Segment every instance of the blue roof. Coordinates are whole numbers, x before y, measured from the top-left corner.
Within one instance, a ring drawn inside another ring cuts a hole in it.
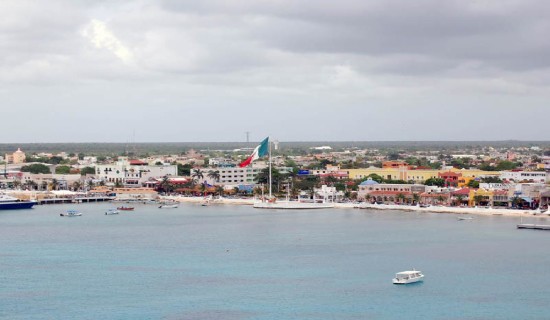
[[[368,178],[368,179],[360,183],[360,185],[374,185],[379,184],[379,183],[375,181],[371,178]]]
[[[534,201],[529,197],[521,197],[521,199],[523,199],[525,201],[530,203]]]

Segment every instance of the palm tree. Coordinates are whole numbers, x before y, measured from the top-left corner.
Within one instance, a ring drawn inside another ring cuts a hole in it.
[[[445,201],[445,197],[444,197],[441,195],[440,194],[437,198],[438,203],[441,204]]]
[[[223,195],[224,191],[224,187],[222,186],[217,186],[216,188],[216,192],[218,193],[220,197]]]
[[[456,201],[459,206],[461,205],[464,198],[464,196],[462,195],[457,195],[456,197]]]
[[[41,184],[41,188],[42,190],[46,190],[48,186],[48,183],[45,181],[44,180]]]
[[[203,196],[206,195],[206,191],[207,187],[205,183],[203,183],[202,185],[201,183],[200,190]]]
[[[166,175],[165,175],[162,180],[159,186],[164,192],[169,192],[172,190],[172,186],[170,182],[169,177]]]
[[[195,169],[194,173],[192,175],[193,178],[197,180],[200,180],[204,178],[204,176],[203,172],[199,169]]]
[[[403,203],[406,197],[405,196],[403,193],[398,193],[396,196],[397,200],[401,203]]]
[[[484,197],[481,195],[475,195],[474,197],[474,201],[476,206],[479,205],[480,202],[483,201]]]
[[[52,190],[57,190],[59,185],[59,184],[58,180],[54,178],[55,179],[52,179],[50,183]]]
[[[25,186],[30,190],[34,190],[37,185],[37,183],[32,180],[28,180],[25,182]]]
[[[76,181],[71,185],[73,186],[73,190],[76,191],[77,191],[81,188],[82,184],[78,181]]]
[[[413,200],[415,203],[419,203],[420,199],[420,195],[417,193],[413,193],[412,198],[413,196]]]
[[[371,202],[369,201],[374,197],[372,195],[368,194],[366,194],[365,198],[367,202]]]
[[[14,189],[19,189],[21,185],[21,181],[19,180],[15,180],[14,179],[13,184]]]
[[[207,177],[211,178],[215,183],[218,182],[219,182],[220,176],[220,174],[218,170],[212,171],[212,170],[208,172]]]

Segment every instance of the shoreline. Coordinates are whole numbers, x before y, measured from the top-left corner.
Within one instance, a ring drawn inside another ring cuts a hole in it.
[[[450,207],[438,206],[432,206],[424,208],[416,206],[400,205],[373,204],[361,203],[334,203],[334,208],[339,209],[363,209],[386,210],[390,210],[414,212],[439,213],[454,214],[458,215],[467,214],[482,216],[526,217],[541,218],[550,217],[550,214],[542,214],[535,210],[525,210],[493,208]],[[209,200],[211,204],[244,205],[254,205],[254,199],[234,199],[222,198]],[[163,196],[161,199],[166,200],[170,200],[182,203],[200,203],[204,202],[204,197]]]

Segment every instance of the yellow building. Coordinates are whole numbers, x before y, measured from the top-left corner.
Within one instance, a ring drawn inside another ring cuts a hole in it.
[[[18,148],[18,150],[11,154],[7,154],[5,155],[5,159],[6,163],[11,164],[20,164],[25,162],[26,158],[26,157],[25,153]]]
[[[449,170],[419,170],[407,169],[406,167],[394,168],[382,168],[370,167],[372,168],[358,169],[344,169],[348,174],[348,178],[353,180],[364,179],[371,174],[376,174],[386,179],[397,180],[412,181],[415,183],[422,183],[431,178],[438,178],[440,173],[448,172]],[[495,171],[486,171],[475,169],[458,169],[452,168],[450,171],[462,174],[462,178],[467,182],[474,178],[482,176],[499,176],[501,172]]]
[[[481,189],[482,188],[478,189],[471,189],[469,194],[468,205],[471,206],[480,205],[480,204],[493,206],[493,198],[494,194],[493,191],[489,190]],[[480,196],[479,203],[476,203],[476,196]]]

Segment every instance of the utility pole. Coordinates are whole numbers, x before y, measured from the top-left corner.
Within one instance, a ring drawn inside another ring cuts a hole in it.
[[[246,133],[245,131],[246,137],[246,142],[248,145],[249,141],[249,137],[250,133],[248,130]]]

